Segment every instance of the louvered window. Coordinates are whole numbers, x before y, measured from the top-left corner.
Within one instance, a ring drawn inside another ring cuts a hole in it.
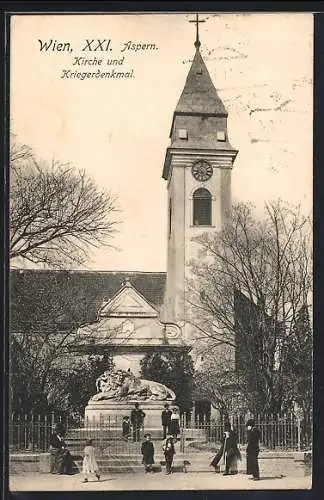
[[[193,197],[193,225],[198,226],[211,226],[211,215],[212,201],[210,192],[204,188],[199,188],[194,192]]]

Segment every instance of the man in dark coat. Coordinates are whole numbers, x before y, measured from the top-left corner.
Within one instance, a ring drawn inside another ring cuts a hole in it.
[[[135,403],[135,407],[131,412],[131,422],[133,430],[133,441],[135,442],[140,441],[140,430],[143,425],[145,414],[139,407],[139,403]]]
[[[248,432],[247,437],[247,447],[246,451],[247,461],[247,474],[252,475],[251,479],[256,480],[260,480],[259,466],[258,461],[259,449],[260,433],[258,429],[255,425],[255,420],[251,419],[246,423]]]
[[[64,440],[64,431],[63,427],[59,424],[57,424],[53,433],[50,437],[51,472],[51,473],[56,474],[73,474],[73,462],[72,457],[68,449]]]
[[[151,436],[148,432],[144,437],[146,440],[142,443],[141,450],[143,457],[143,463],[145,468],[145,472],[153,472],[153,468],[152,466],[154,463],[154,446],[151,440]]]
[[[166,438],[167,433],[169,433],[169,428],[171,420],[172,411],[169,409],[169,405],[167,404],[165,404],[164,409],[161,414],[162,425],[163,429],[163,439],[167,439]]]

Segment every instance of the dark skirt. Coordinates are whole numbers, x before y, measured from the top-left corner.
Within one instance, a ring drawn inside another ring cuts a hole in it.
[[[67,449],[62,449],[52,448],[50,451],[51,458],[50,465],[50,472],[58,474],[73,474],[73,461],[72,457],[70,453]]]
[[[143,456],[142,463],[146,465],[150,465],[154,464],[154,455],[150,454],[147,454]]]
[[[169,429],[169,433],[173,435],[177,435],[180,434],[180,430],[179,421],[178,419],[174,419],[170,421]]]

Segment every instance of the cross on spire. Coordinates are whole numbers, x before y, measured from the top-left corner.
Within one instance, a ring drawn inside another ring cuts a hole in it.
[[[205,22],[205,20],[199,20],[199,16],[197,12],[196,15],[196,19],[194,20],[189,20],[190,23],[195,23],[196,25],[196,39],[194,45],[197,48],[195,49],[199,49],[200,45],[201,45],[199,37],[199,23]]]

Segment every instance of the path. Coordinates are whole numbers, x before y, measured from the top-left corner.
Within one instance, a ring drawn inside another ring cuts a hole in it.
[[[10,491],[110,491],[123,490],[127,491],[152,490],[233,490],[278,489],[311,489],[311,477],[279,477],[273,476],[265,477],[257,482],[249,480],[248,476],[241,474],[234,476],[223,476],[212,472],[208,473],[177,473],[167,476],[163,473],[147,474],[131,474],[125,475],[121,474],[112,476],[104,475],[100,481],[95,480],[88,483],[82,483],[82,474],[71,476],[59,476],[48,474],[19,475],[12,475],[9,481]]]

